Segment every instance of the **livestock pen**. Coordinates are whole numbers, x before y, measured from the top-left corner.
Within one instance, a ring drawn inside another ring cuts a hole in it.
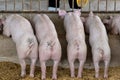
[[[19,14],[25,17],[29,20],[31,21],[33,15],[38,14],[43,14],[43,13],[48,15],[55,25],[62,48],[62,56],[61,61],[59,65],[58,72],[58,80],[96,80],[94,77],[94,70],[92,58],[91,49],[88,40],[89,35],[87,34],[86,34],[87,52],[87,60],[84,67],[83,74],[83,78],[79,79],[75,78],[70,78],[70,74],[69,67],[67,59],[67,50],[66,52],[67,47],[67,43],[65,35],[64,24],[63,26],[63,21],[58,15],[57,3],[59,3],[59,8],[67,11],[70,12],[74,10],[74,1],[76,0],[71,0],[72,2],[72,7],[71,9],[68,0],[55,0],[55,9],[53,10],[49,10],[49,5],[48,1],[51,1],[49,0],[0,0],[0,14],[3,16],[0,16],[0,17],[4,16],[8,16],[10,14]],[[20,67],[17,55],[15,44],[12,40],[12,39],[2,35],[1,33],[0,38],[0,80],[40,80],[40,74],[41,76],[39,61],[38,61],[36,65],[35,76],[34,78],[30,78],[28,74],[25,78],[22,78],[19,76],[20,72]],[[79,4],[83,7],[81,8],[82,16],[86,17],[88,15],[89,11],[93,11],[95,14],[100,16],[101,18],[102,19],[112,15],[112,16],[120,14],[120,0],[88,0],[87,4],[86,5],[82,4],[82,2]],[[108,34],[110,47],[111,49],[111,58],[109,72],[109,76],[108,80],[120,80],[120,37],[119,35],[114,35]],[[51,60],[47,62],[48,67],[47,68],[47,80],[51,80],[52,65],[53,63]],[[103,74],[103,71],[104,67],[102,61],[100,65],[101,65],[100,75],[104,75]],[[27,61],[26,59],[28,65],[27,68],[27,74],[29,70],[29,64],[30,62],[28,58]],[[77,60],[75,63],[76,68],[77,70],[78,65],[79,65]],[[99,80],[104,80],[101,76]],[[80,0],[83,1],[85,0]]]

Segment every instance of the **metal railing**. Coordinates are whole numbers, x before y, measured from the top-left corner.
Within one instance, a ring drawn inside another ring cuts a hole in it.
[[[0,13],[43,13],[48,12],[46,13],[50,12],[49,13],[57,12],[57,4],[58,0],[55,0],[56,6],[56,7],[55,11],[50,11],[46,8],[48,8],[48,0],[1,0],[0,3]],[[81,12],[88,12],[92,10],[92,11],[100,13],[106,12],[110,13],[113,12],[111,13],[116,13],[120,12],[120,5],[119,7],[120,3],[120,0],[89,0],[88,4],[84,7],[80,9],[83,11]],[[67,1],[69,0],[60,0],[62,3],[59,5],[63,4],[63,9],[66,9],[66,4],[68,3]],[[72,2],[72,9],[68,8],[70,9],[67,9],[67,11],[70,11],[74,9],[74,2],[77,0],[71,0]],[[103,6],[105,6],[104,9],[105,10],[101,10]],[[111,11],[110,9],[112,8],[108,6],[110,6],[111,5],[113,9]],[[82,2],[81,2],[81,6],[83,5]],[[96,9],[96,10],[94,9],[95,7]],[[83,0],[82,0],[81,1],[85,1]],[[44,8],[45,6],[45,10]]]

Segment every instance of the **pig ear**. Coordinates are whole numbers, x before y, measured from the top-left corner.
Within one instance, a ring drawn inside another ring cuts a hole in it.
[[[81,15],[81,9],[78,9],[74,10],[74,13],[79,16]]]
[[[91,12],[90,10],[89,16],[93,16],[94,15],[92,10]]]
[[[59,10],[58,12],[60,13],[58,13],[61,18],[65,18],[63,17],[65,16],[67,12],[64,10]]]

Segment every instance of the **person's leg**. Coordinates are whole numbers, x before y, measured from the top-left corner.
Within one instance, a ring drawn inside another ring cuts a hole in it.
[[[57,0],[57,4],[56,3],[56,0],[49,0],[49,7],[56,7],[56,5],[57,5],[57,9],[59,6],[59,1],[61,0]]]
[[[57,4],[56,5],[56,0],[49,0],[48,9],[50,11],[55,11],[57,6],[57,11],[59,7],[59,1],[61,0],[57,0]]]
[[[76,9],[81,9],[81,7],[77,5],[77,0],[74,0],[74,7],[73,8]],[[70,8],[72,8],[72,7],[73,3],[72,4],[73,0],[68,0]]]

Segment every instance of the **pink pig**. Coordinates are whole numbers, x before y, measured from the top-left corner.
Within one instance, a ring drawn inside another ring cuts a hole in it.
[[[119,34],[120,36],[120,15],[117,15],[113,17],[111,16],[110,15],[110,19],[103,19],[103,23],[105,24],[108,31],[113,34]]]
[[[59,10],[59,17],[60,15],[63,19],[64,17],[64,25],[66,32],[66,38],[68,43],[67,48],[68,61],[70,66],[71,76],[71,77],[75,77],[74,65],[74,61],[77,59],[79,60],[80,64],[79,63],[79,68],[77,77],[80,78],[82,77],[82,73],[84,64],[86,60],[87,50],[86,44],[85,41],[85,34],[83,24],[81,19],[80,18],[80,12],[81,11],[77,10],[73,12],[65,13],[67,12],[63,10]]]
[[[89,33],[89,41],[92,51],[93,62],[95,67],[95,77],[98,78],[99,78],[99,63],[102,59],[103,60],[105,64],[104,77],[104,78],[108,78],[108,69],[110,61],[111,56],[110,49],[108,41],[108,38],[105,27],[101,20],[98,16],[94,15],[92,11],[91,11],[89,15],[85,20],[85,26],[87,30]]]
[[[53,72],[52,79],[56,80],[57,78],[57,73],[56,75],[57,71],[58,65],[61,58],[61,47],[60,43],[58,39],[57,33],[55,27],[53,23],[50,19],[46,14],[38,14],[33,17],[33,22],[35,26],[36,35],[38,39],[39,45],[39,56],[41,67],[42,74],[41,75],[41,79],[44,80],[46,79],[46,64],[47,60],[52,59],[54,62],[53,68]]]
[[[3,29],[3,34],[9,37],[11,35],[14,42],[15,42],[18,56],[20,62],[21,68],[21,77],[24,77],[26,74],[26,67],[25,58],[29,57],[31,59],[30,74],[31,77],[34,77],[34,74],[35,64],[38,57],[38,54],[37,49],[38,45],[35,35],[33,33],[32,27],[28,20],[21,16],[17,14],[15,14],[8,16],[4,21],[2,18],[1,22],[2,20],[1,24],[2,22],[4,26]]]

